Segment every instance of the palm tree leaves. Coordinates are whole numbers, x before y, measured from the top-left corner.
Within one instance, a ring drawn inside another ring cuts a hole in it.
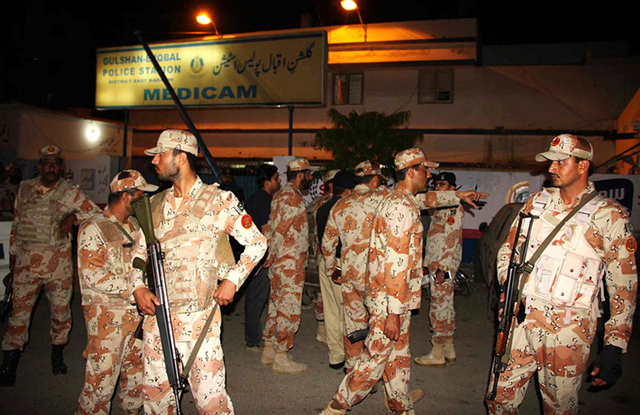
[[[372,111],[359,114],[353,110],[346,116],[333,108],[327,111],[328,118],[335,124],[332,128],[324,128],[316,133],[315,140],[315,146],[330,151],[333,155],[333,161],[327,165],[325,169],[348,169],[365,160],[374,160],[385,166],[384,173],[388,175],[393,169],[393,160],[396,153],[411,147],[423,139],[423,134],[411,132],[406,130],[411,118],[410,111],[402,111],[387,115],[381,112]]]

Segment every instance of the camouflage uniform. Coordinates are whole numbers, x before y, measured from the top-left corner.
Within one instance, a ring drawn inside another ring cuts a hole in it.
[[[165,254],[164,265],[170,309],[176,345],[183,361],[188,361],[192,349],[214,305],[213,295],[219,280],[227,279],[239,288],[266,251],[266,241],[250,218],[239,205],[236,197],[231,192],[220,190],[217,184],[208,186],[198,177],[193,185],[178,204],[174,195],[174,187],[153,197],[152,203],[155,207],[152,213],[155,234]],[[218,311],[188,377],[189,384],[199,413],[233,413],[233,406],[225,390],[225,372],[220,336],[221,319]],[[142,386],[145,413],[162,414],[172,412],[175,404],[167,377],[155,315],[144,318],[143,353],[144,373]],[[225,264],[217,253],[218,242],[230,235],[246,247],[237,264]],[[141,231],[134,247],[133,256],[146,258],[146,246],[144,235]],[[144,285],[141,271],[132,270],[131,292]]]
[[[637,290],[637,275],[634,254],[637,244],[629,232],[627,212],[616,202],[598,195],[567,223],[546,249],[526,281],[523,291],[526,307],[526,318],[514,329],[511,356],[505,372],[500,375],[495,401],[487,401],[491,413],[516,413],[526,393],[527,384],[537,370],[545,413],[578,413],[578,392],[596,331],[597,309],[597,295],[604,279],[609,296],[611,316],[605,325],[605,345],[617,346],[625,352],[630,337]],[[531,256],[558,222],[574,208],[563,203],[559,189],[550,188],[533,195],[523,207],[525,214],[532,211],[541,217],[535,220],[527,259]],[[505,281],[512,245],[516,238],[514,222],[509,236],[500,249],[498,256],[498,274],[501,282]],[[576,199],[575,204],[595,189],[590,182],[588,186]],[[565,256],[563,264],[553,258],[558,252]],[[523,232],[518,237],[518,244],[524,240]]]
[[[83,310],[87,326],[88,343],[83,356],[87,359],[84,385],[76,410],[76,414],[109,414],[112,398],[119,378],[120,390],[118,396],[122,410],[127,413],[137,414],[142,407],[141,383],[142,379],[142,340],[134,338],[134,333],[142,319],[135,306],[129,302],[128,269],[131,263],[131,242],[116,225],[118,220],[107,206],[102,215],[97,215],[84,222],[79,232],[78,243],[78,264]],[[130,217],[123,227],[132,238],[136,238],[139,227],[135,218]]]
[[[329,217],[322,243],[322,247],[327,275],[332,275],[341,262],[341,285],[344,310],[345,329],[344,338],[346,364],[347,370],[351,370],[363,349],[363,341],[352,344],[345,335],[368,327],[369,314],[364,304],[365,294],[365,275],[371,231],[375,212],[380,203],[390,192],[389,188],[381,187],[373,191],[365,184],[358,184],[351,195],[339,200],[333,208]],[[342,244],[340,261],[336,257],[336,249],[340,241]]]
[[[101,211],[81,191],[67,180],[60,179],[50,188],[43,186],[39,178],[21,182],[15,202],[15,215],[11,232],[10,253],[16,256],[13,284],[14,291],[13,308],[8,327],[2,343],[3,350],[22,350],[27,341],[32,310],[39,293],[43,286],[49,303],[52,318],[50,335],[52,345],[66,345],[72,321],[70,306],[73,282],[71,255],[71,242],[68,236],[60,237],[60,223],[68,214],[75,214],[79,222]]]
[[[269,222],[265,226],[265,235],[267,239],[269,248],[266,263],[269,267],[269,276],[271,284],[267,319],[263,333],[264,341],[272,342],[276,351],[285,352],[293,347],[296,333],[300,325],[301,309],[301,297],[304,284],[309,245],[308,234],[308,222],[305,204],[301,192],[289,183],[275,194],[272,202]]]
[[[423,228],[420,218],[420,209],[439,206],[448,206],[460,203],[455,192],[430,192],[414,196],[406,188],[396,188],[378,207],[373,221],[368,258],[365,304],[370,313],[369,326],[370,331],[364,342],[365,347],[352,370],[343,380],[334,398],[344,409],[348,409],[365,398],[376,383],[383,377],[390,410],[413,412],[413,404],[408,392],[409,386],[411,358],[409,347],[409,335],[411,310],[419,308],[421,299],[422,253],[423,245],[422,240]],[[388,314],[399,315],[400,323],[399,339],[395,341],[389,339],[383,332]]]
[[[432,216],[427,238],[424,265],[429,271],[431,276],[430,283],[430,291],[431,295],[429,317],[434,343],[442,343],[448,339],[452,339],[455,331],[454,286],[453,279],[446,280],[438,285],[434,278],[437,270],[448,271],[454,277],[461,261],[463,240],[462,229],[464,218],[464,210],[460,204],[456,207],[442,208],[434,211]]]

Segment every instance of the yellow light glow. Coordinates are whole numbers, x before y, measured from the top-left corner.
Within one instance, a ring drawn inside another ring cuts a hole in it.
[[[342,0],[341,3],[342,8],[348,11],[355,10],[359,7],[358,6],[356,2],[352,0]]]
[[[97,142],[100,136],[100,132],[98,128],[97,128],[92,124],[90,124],[87,128],[85,132],[87,140],[90,142]]]
[[[196,17],[196,21],[200,24],[205,25],[211,24],[212,20],[211,19],[207,14],[201,13]]]

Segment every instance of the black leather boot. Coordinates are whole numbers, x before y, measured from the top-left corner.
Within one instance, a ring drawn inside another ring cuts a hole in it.
[[[65,345],[52,345],[52,352],[51,357],[52,367],[52,371],[54,375],[63,374],[67,374],[67,367],[65,363],[64,364],[63,351]]]
[[[21,354],[19,350],[4,351],[4,359],[2,365],[0,368],[0,386],[14,386],[16,379],[16,373],[18,364]]]

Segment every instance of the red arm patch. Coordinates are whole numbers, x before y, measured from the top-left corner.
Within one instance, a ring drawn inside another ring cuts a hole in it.
[[[635,238],[634,237],[630,237],[626,239],[625,246],[628,252],[632,254],[637,250],[637,242]]]
[[[241,221],[242,226],[246,229],[247,229],[251,228],[252,224],[253,224],[252,219],[249,214],[246,214],[242,216]]]

